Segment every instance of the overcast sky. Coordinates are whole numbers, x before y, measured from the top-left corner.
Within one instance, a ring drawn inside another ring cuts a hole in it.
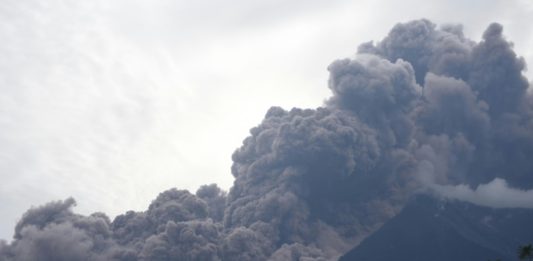
[[[141,210],[160,192],[171,187],[195,190],[201,184],[216,183],[227,190],[233,181],[230,171],[232,153],[247,135],[249,129],[258,124],[270,106],[316,108],[329,96],[326,67],[335,59],[353,56],[360,43],[383,38],[394,24],[420,18],[427,18],[437,23],[462,23],[467,37],[479,40],[484,29],[494,20],[504,25],[504,34],[515,43],[515,50],[533,65],[533,5],[530,0],[504,1],[484,0],[400,1],[294,0],[237,1],[103,0],[87,1],[69,0],[1,0],[0,5],[0,211],[0,238],[11,238],[15,221],[31,206],[72,196],[78,201],[77,211],[86,214],[100,210],[112,216],[130,209]]]

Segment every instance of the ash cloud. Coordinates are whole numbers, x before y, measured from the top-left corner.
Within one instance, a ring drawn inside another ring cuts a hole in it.
[[[334,61],[329,67],[331,96],[322,107],[315,109],[295,109],[288,110],[273,106],[259,125],[251,129],[250,134],[233,155],[232,173],[235,178],[233,186],[227,194],[214,184],[201,187],[196,193],[174,189],[163,192],[152,202],[146,211],[125,213],[112,220],[100,213],[84,216],[73,213],[74,200],[69,199],[30,209],[17,224],[13,241],[0,243],[0,260],[114,260],[332,260],[357,244],[399,212],[413,193],[430,188],[439,195],[493,207],[532,207],[529,203],[533,186],[533,162],[528,157],[533,154],[533,98],[527,92],[529,85],[522,73],[525,69],[525,61],[514,53],[511,43],[504,38],[502,25],[490,24],[479,43],[463,36],[461,25],[446,25],[438,27],[426,19],[396,25],[382,41],[361,45],[355,58]],[[496,192],[504,196],[497,201],[490,197]]]

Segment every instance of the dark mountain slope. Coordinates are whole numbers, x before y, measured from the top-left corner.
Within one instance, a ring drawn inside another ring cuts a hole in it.
[[[428,196],[418,195],[394,218],[352,250],[338,260],[343,261],[380,261],[385,260],[404,261],[451,261],[473,261],[478,260],[485,261],[490,259],[515,260],[518,246],[527,242],[533,242],[533,210],[527,209],[496,209],[478,206],[467,203],[455,201],[443,201]]]

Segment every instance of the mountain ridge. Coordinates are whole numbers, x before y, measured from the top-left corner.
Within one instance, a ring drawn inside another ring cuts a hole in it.
[[[382,227],[340,258],[339,261],[349,261],[353,260],[368,261],[395,260],[425,260],[442,261],[447,260],[464,261],[497,259],[508,260],[516,260],[516,251],[519,245],[533,241],[533,230],[533,210],[516,208],[498,209],[478,206],[473,204],[455,200],[441,199],[427,195],[416,195],[399,214],[386,223]]]

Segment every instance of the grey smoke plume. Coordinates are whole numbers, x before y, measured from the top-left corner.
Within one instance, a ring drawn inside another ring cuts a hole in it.
[[[490,24],[479,43],[464,37],[461,26],[446,25],[439,28],[428,20],[418,20],[395,26],[381,42],[361,44],[355,58],[334,61],[328,68],[330,72],[329,87],[333,94],[321,108],[285,110],[277,107],[270,108],[261,124],[251,129],[250,135],[233,155],[232,175],[236,178],[233,186],[227,194],[215,185],[202,186],[195,194],[174,189],[163,192],[142,212],[130,211],[110,221],[103,213],[83,216],[72,213],[73,199],[53,202],[41,207],[30,209],[16,226],[14,240],[10,243],[0,242],[0,260],[96,260],[331,260],[351,248],[400,211],[413,192],[428,187],[444,196],[451,196],[478,204],[501,207],[533,207],[524,203],[531,193],[508,188],[533,189],[533,162],[529,158],[533,153],[533,98],[527,91],[529,84],[522,74],[526,63],[512,51],[512,44],[503,37],[501,24]],[[495,203],[486,197],[496,189],[506,198]]]

